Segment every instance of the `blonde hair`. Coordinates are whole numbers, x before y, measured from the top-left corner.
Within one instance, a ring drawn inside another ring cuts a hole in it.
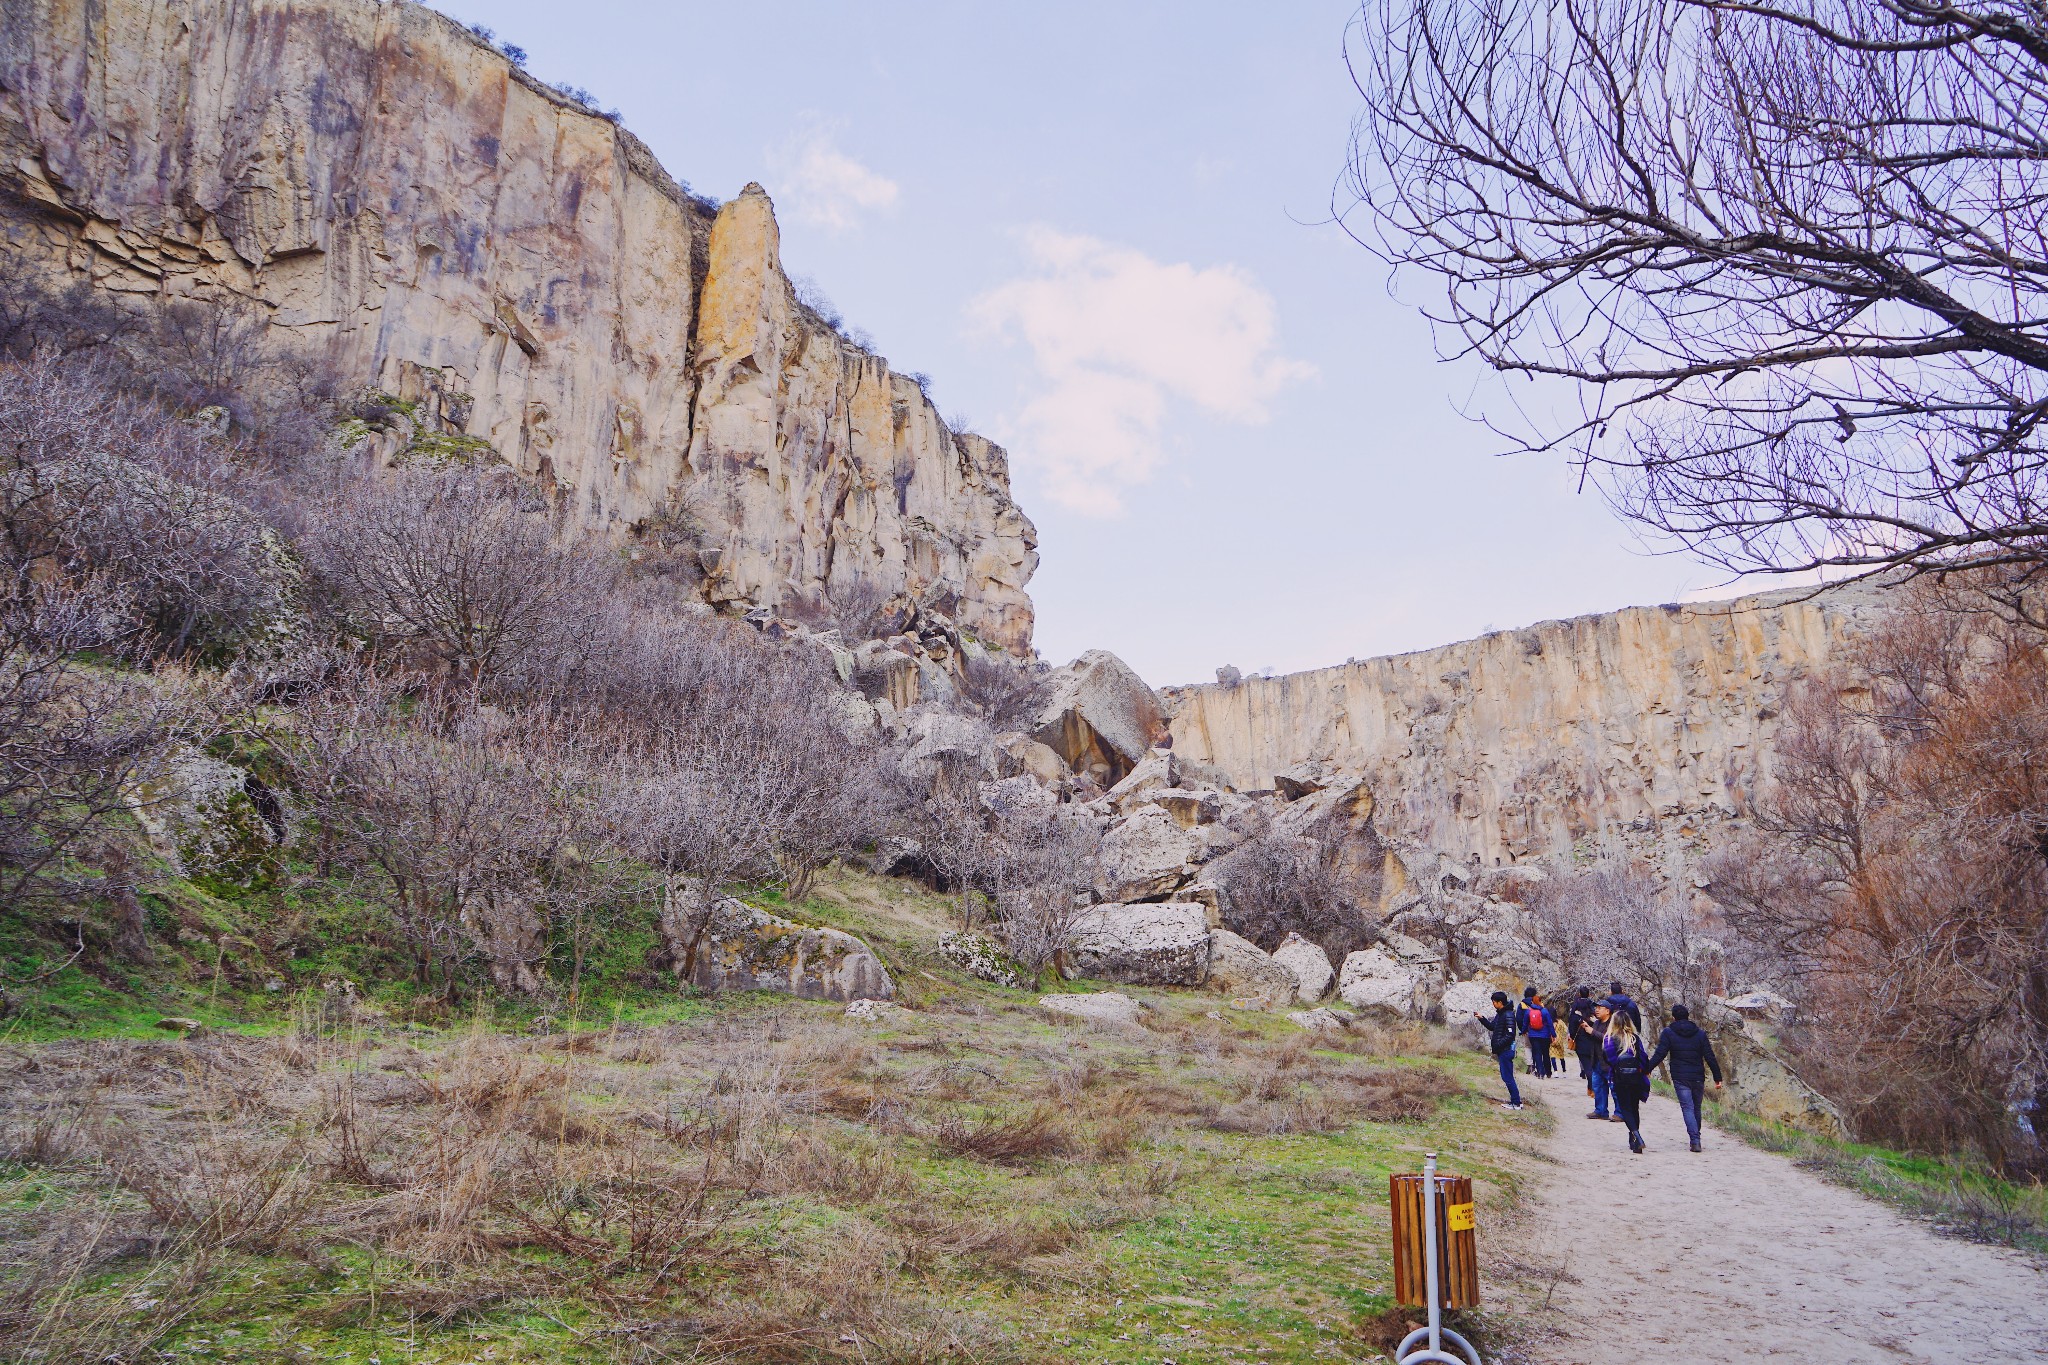
[[[1630,1046],[1639,1043],[1640,1037],[1631,1017],[1625,1010],[1614,1009],[1607,1024],[1606,1037],[1615,1042],[1617,1053],[1627,1051]]]

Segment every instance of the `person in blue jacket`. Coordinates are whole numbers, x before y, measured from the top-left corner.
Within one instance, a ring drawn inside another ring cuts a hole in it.
[[[1638,1004],[1628,995],[1619,981],[1610,982],[1610,995],[1606,1002],[1614,1012],[1627,1014],[1636,1032],[1640,1034],[1643,1029],[1642,1015]]]
[[[1682,1003],[1671,1008],[1672,1023],[1662,1030],[1649,1063],[1649,1071],[1669,1058],[1671,1080],[1678,1099],[1693,1153],[1701,1152],[1701,1123],[1700,1110],[1707,1070],[1711,1070],[1716,1091],[1723,1086],[1722,1072],[1706,1031],[1691,1020],[1689,1008]]]
[[[1514,1074],[1514,1055],[1518,1028],[1516,1015],[1505,992],[1496,990],[1490,997],[1495,1009],[1492,1015],[1475,1012],[1473,1017],[1488,1028],[1490,1049],[1498,1064],[1508,1095],[1508,1108],[1520,1110],[1523,1106]]]

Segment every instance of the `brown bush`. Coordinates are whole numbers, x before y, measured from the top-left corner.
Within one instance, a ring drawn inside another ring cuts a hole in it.
[[[1073,1154],[1082,1146],[1065,1116],[1053,1106],[1041,1104],[1014,1118],[988,1117],[971,1122],[950,1114],[936,1123],[933,1134],[936,1145],[949,1154],[970,1156],[1001,1164],[1025,1164],[1038,1159]]]
[[[1810,1075],[1867,1138],[1938,1151],[1973,1149],[2008,1172],[2048,1168],[2041,1140],[2022,1131],[2013,1114],[2048,1115],[2048,990],[2043,989],[2040,945],[2048,931],[2048,671],[2036,633],[1977,613],[1957,619],[1955,603],[1922,590],[1863,645],[1847,673],[1816,678],[1793,692],[1773,784],[1759,807],[1757,836],[1712,860],[1710,889],[1759,962],[1801,996],[1806,1024],[1792,1039]]]

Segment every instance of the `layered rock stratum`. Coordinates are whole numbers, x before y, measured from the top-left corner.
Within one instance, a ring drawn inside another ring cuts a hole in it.
[[[767,195],[752,185],[723,208],[686,190],[616,121],[529,77],[492,46],[431,9],[372,0],[9,0],[0,19],[0,270],[59,290],[84,280],[146,312],[189,300],[245,306],[270,323],[264,343],[404,401],[427,431],[482,444],[547,487],[587,527],[681,544],[711,602],[765,606],[899,599],[942,612],[980,640],[1020,652],[1030,645],[1036,531],[1011,498],[1005,452],[977,435],[951,432],[919,385],[799,303],[781,266],[776,222]]]
[[[1878,588],[1772,593],[1725,602],[1644,607],[1539,624],[1427,650],[1288,675],[1167,689],[1175,754],[1220,768],[1241,791],[1290,786],[1298,769],[1333,768],[1364,775],[1375,797],[1374,823],[1382,833],[1490,866],[1536,859],[1623,853],[1678,867],[1710,844],[1719,826],[1746,814],[1769,771],[1770,749],[1788,684],[1826,665],[1882,610]]]

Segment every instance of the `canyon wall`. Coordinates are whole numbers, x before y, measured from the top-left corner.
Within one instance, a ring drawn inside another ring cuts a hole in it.
[[[1268,788],[1285,769],[1319,760],[1370,776],[1380,831],[1490,865],[1603,851],[1632,853],[1675,867],[1705,847],[1717,826],[1745,814],[1768,767],[1770,743],[1787,685],[1827,661],[1878,612],[1880,589],[1850,586],[1819,593],[1789,592],[1718,603],[1637,608],[1500,632],[1440,648],[1278,677],[1168,689],[1175,753],[1220,767],[1241,790]]]
[[[721,208],[687,191],[620,125],[532,78],[456,23],[418,5],[357,0],[5,0],[0,26],[0,272],[54,291],[84,280],[146,312],[192,300],[247,308],[268,323],[265,344],[404,401],[425,429],[495,454],[544,484],[585,526],[679,544],[714,603],[771,605],[898,598],[944,612],[979,639],[1022,652],[1030,645],[1036,532],[1010,496],[1005,452],[977,436],[951,433],[915,383],[799,305],[782,270],[773,208],[755,185]]]

